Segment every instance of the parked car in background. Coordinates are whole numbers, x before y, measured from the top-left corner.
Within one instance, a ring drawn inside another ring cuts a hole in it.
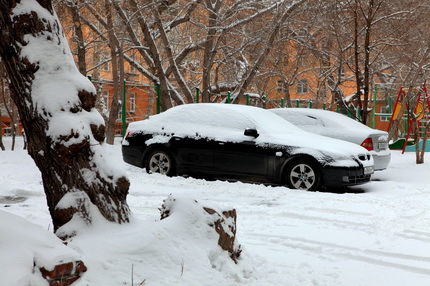
[[[391,157],[391,153],[389,147],[388,136],[387,132],[371,128],[342,114],[330,111],[324,110],[304,108],[277,108],[270,110],[296,126],[306,131],[325,136],[351,142],[364,147],[372,154],[374,161],[374,166],[375,170],[385,170],[389,164]]]
[[[159,173],[169,175],[187,175],[208,178],[230,179],[277,184],[282,184],[294,189],[319,190],[323,187],[338,187],[355,185],[368,182],[373,172],[373,159],[366,149],[351,143],[309,133],[287,122],[272,112],[256,107],[228,104],[201,103],[177,106],[143,121],[130,123],[125,137],[122,143],[122,152],[124,161],[132,165],[144,168],[150,173]]]

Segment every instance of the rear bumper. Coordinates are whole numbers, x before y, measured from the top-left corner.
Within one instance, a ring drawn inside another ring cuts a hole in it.
[[[324,186],[329,187],[340,187],[357,185],[366,183],[370,181],[371,174],[364,174],[364,171],[362,167],[325,167],[323,173]]]
[[[123,161],[127,163],[138,167],[143,168],[143,154],[141,150],[137,147],[128,146],[122,145],[122,149]]]
[[[382,155],[377,153],[378,152],[371,152],[372,156],[374,160],[374,167],[375,171],[378,171],[385,170],[388,166],[390,162],[391,158],[391,153],[386,153]]]

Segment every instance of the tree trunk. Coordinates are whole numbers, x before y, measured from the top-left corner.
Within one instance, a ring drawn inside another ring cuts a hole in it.
[[[120,107],[120,102],[123,91],[124,73],[124,69],[122,57],[122,49],[121,45],[116,36],[114,30],[114,22],[112,14],[113,7],[110,1],[105,1],[105,8],[107,12],[107,21],[108,27],[112,27],[108,31],[109,46],[111,51],[112,65],[112,71],[114,91],[109,112],[108,120],[107,124],[106,141],[107,143],[112,145],[114,144],[115,130],[115,126],[118,118]]]
[[[356,85],[356,93],[358,100],[359,104],[359,108],[362,109],[361,95],[362,81],[361,73],[359,63],[359,46],[358,39],[359,41],[358,15],[359,11],[358,0],[355,0],[354,19],[354,70]]]
[[[0,89],[1,93],[0,99],[1,97],[3,100],[4,102],[5,94],[5,89],[4,84],[5,86],[4,75],[4,71],[3,64],[0,60],[0,72],[1,90]],[[1,107],[0,109],[0,149],[4,151],[5,149],[3,142],[3,125],[1,121]]]
[[[414,133],[415,150],[416,160],[416,164],[420,164],[422,163],[420,160],[420,150],[419,143],[420,139],[419,130],[419,125],[417,120],[415,119],[417,118],[413,118],[412,121],[412,126]],[[413,116],[414,116],[414,114],[410,115]]]
[[[11,151],[14,151],[15,147],[16,135],[16,122],[20,120],[16,117],[15,107],[13,103],[9,95],[7,101],[6,98],[6,92],[4,84],[4,81],[2,80],[2,98],[4,105],[6,111],[10,121],[10,132],[12,136],[11,149]],[[4,69],[1,73],[1,75],[2,79],[5,77],[5,73]]]
[[[287,83],[285,84],[284,99],[286,103],[286,106],[290,108],[292,107],[292,104],[290,90],[290,85]]]
[[[3,137],[2,139],[3,133],[3,125],[0,121],[0,148],[3,152],[5,149],[3,142]],[[1,108],[0,110],[0,119],[1,117]]]
[[[58,236],[65,238],[76,234],[75,224],[66,225],[72,218],[87,224],[93,223],[94,205],[107,220],[122,223],[129,221],[129,209],[126,201],[129,185],[127,178],[117,173],[108,166],[103,147],[105,125],[101,116],[94,108],[96,96],[94,86],[78,72],[60,24],[53,10],[51,0],[36,0],[40,7],[33,10],[34,2],[20,1],[0,0],[0,18],[1,28],[0,55],[4,62],[11,84],[11,96],[17,107],[25,131],[29,154],[34,160],[41,173],[48,206],[53,221],[54,229]]]
[[[11,134],[12,136],[11,150],[13,151],[15,150],[16,136],[16,124],[17,120],[16,115],[15,108],[12,104],[10,110],[12,111],[9,113],[10,119]]]
[[[417,164],[423,164],[424,162],[424,157],[425,157],[427,141],[428,133],[430,126],[430,122],[427,122],[424,132],[423,137],[422,149],[421,150],[417,160]]]
[[[370,53],[372,48],[371,45],[371,36],[373,24],[374,17],[381,3],[376,4],[374,0],[369,0],[368,14],[366,20],[365,34],[364,51],[365,56],[364,63],[364,84],[363,88],[364,92],[363,93],[362,116],[361,120],[363,124],[367,124],[369,97],[370,86],[371,74],[370,68],[371,64]]]
[[[192,224],[201,228],[206,227],[202,224],[207,224],[218,234],[218,244],[223,250],[227,252],[232,260],[237,263],[242,251],[241,245],[237,242],[236,231],[236,223],[237,217],[236,210],[232,209],[221,211],[214,208],[202,205],[196,199],[190,199],[176,198],[171,195],[163,201],[163,205],[159,208],[161,216],[160,220],[167,219],[174,215],[185,218],[191,215],[185,216],[180,213],[186,209],[175,207],[178,204],[187,204],[187,213],[192,214],[193,220]]]
[[[208,9],[208,29],[203,51],[202,76],[202,102],[210,102],[211,88],[211,75],[213,63],[213,60],[216,54],[214,47],[214,42],[215,36],[217,31],[215,27],[219,24],[217,20],[218,16],[218,12],[220,8],[221,1],[215,1],[216,5],[212,5],[210,0],[206,0],[207,7],[213,6],[212,9]]]
[[[78,3],[75,3],[71,1],[67,2],[70,12],[72,16],[74,30],[77,46],[77,53],[78,67],[79,71],[82,75],[86,76],[87,69],[86,66],[86,50],[83,32],[81,24],[81,21],[79,12]]]

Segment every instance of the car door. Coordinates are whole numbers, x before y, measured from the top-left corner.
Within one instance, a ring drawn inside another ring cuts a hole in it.
[[[224,142],[220,141],[216,142],[214,154],[214,169],[218,172],[229,175],[262,176],[267,176],[267,166],[268,156],[263,148],[257,146],[253,140],[245,140],[240,142]]]
[[[198,173],[211,172],[213,168],[214,147],[214,141],[199,137],[195,138],[185,137],[186,138],[177,137],[173,137],[170,143],[171,149],[175,150],[178,162],[178,165],[186,171],[194,173]]]

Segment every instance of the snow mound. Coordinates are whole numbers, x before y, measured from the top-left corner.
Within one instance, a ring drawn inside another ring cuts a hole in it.
[[[107,221],[104,227],[100,224],[96,227],[87,228],[69,241],[68,245],[81,255],[88,269],[83,280],[77,281],[77,285],[122,285],[139,285],[143,283],[147,285],[227,285],[248,284],[247,282],[255,282],[257,273],[253,268],[248,255],[244,254],[237,260],[237,264],[230,258],[229,253],[221,249],[218,243],[219,236],[210,225],[215,220],[212,215],[204,211],[203,205],[191,198],[184,196],[169,196],[164,202],[164,210],[169,209],[169,217],[152,221],[143,221],[133,218],[130,224],[118,225]],[[129,280],[124,280],[124,276],[117,276],[118,272],[129,273]],[[210,206],[218,212],[223,213],[221,208]],[[160,272],[160,268],[164,269],[161,275],[152,275]],[[117,257],[128,257],[125,261]]]
[[[2,257],[7,257],[7,259],[0,259],[0,265],[1,273],[0,285],[47,285],[48,282],[42,278],[39,267],[43,267],[46,269],[52,269],[59,264],[77,261],[81,260],[80,255],[68,247],[64,245],[60,239],[52,233],[43,229],[39,226],[33,224],[22,218],[0,210],[0,223],[1,227],[0,236],[0,252]]]

